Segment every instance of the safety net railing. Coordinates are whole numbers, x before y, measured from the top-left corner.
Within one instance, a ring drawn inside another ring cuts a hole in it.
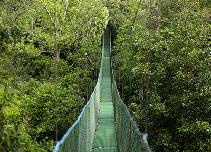
[[[117,138],[117,142],[119,150],[119,152],[151,152],[151,150],[148,144],[147,139],[147,134],[145,133],[141,133],[138,128],[136,124],[133,120],[132,116],[131,116],[127,107],[123,102],[120,97],[119,92],[118,92],[115,80],[113,78],[112,85],[112,99],[114,107],[115,120],[116,126]]]
[[[100,94],[100,88],[102,73],[102,68],[100,68],[100,70],[98,80],[94,90],[91,95],[90,99],[84,107],[78,118],[65,134],[60,141],[58,141],[54,149],[54,152],[91,152],[92,150],[92,146],[94,138],[94,134],[96,129],[97,123],[97,119],[99,114]],[[101,63],[102,65],[102,61],[101,59]]]
[[[141,133],[135,122],[130,114],[128,109],[127,107],[122,100],[120,96],[119,92],[117,88],[116,82],[114,78],[114,72],[112,66],[112,61],[110,57],[111,68],[112,94],[112,100],[113,102],[116,127],[117,141],[119,152],[151,152],[151,150],[148,144],[147,137],[147,133]],[[112,51],[111,48],[111,32],[110,35],[110,56]]]
[[[57,142],[54,152],[92,152],[92,147],[96,128],[98,123],[97,124],[99,114],[100,100],[100,93],[102,74],[102,70],[104,53],[104,49],[102,49],[101,65],[99,75],[98,81],[94,90],[88,102],[83,109],[79,117],[63,137],[60,141]],[[117,143],[119,152],[151,152],[147,140],[147,134],[140,132],[136,124],[133,120],[132,116],[131,116],[127,107],[122,101],[118,91],[112,68],[111,68],[112,97],[113,104],[114,108],[114,114],[116,130]],[[110,44],[109,48],[111,53],[111,33],[109,38]],[[112,67],[112,63],[110,59],[111,67]],[[109,47],[104,45],[103,45],[103,47]]]

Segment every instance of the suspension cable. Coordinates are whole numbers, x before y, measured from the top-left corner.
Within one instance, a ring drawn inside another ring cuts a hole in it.
[[[84,54],[86,61],[86,65],[85,69],[86,67],[87,79],[88,77],[88,71],[87,73],[88,69],[87,70],[88,66],[88,64],[87,66],[88,62],[87,60],[88,60],[87,56],[88,58],[88,55],[86,51]],[[89,92],[89,86],[87,81],[86,95],[86,101],[88,101],[88,93],[89,95],[88,90]]]

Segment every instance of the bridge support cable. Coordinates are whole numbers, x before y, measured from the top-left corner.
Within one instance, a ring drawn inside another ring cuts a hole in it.
[[[114,79],[114,72],[112,67],[111,69],[111,73],[112,87],[112,99],[114,107],[114,112],[116,128],[117,136],[117,140],[119,152],[151,152],[151,150],[148,144],[147,139],[147,134],[144,133],[144,134],[140,132],[136,124],[131,116],[127,107],[123,102],[121,98],[117,89],[116,81]],[[112,61],[111,63],[111,68],[112,66]],[[129,138],[127,138],[128,136],[129,134]]]
[[[92,94],[89,100],[83,109],[81,113],[76,121],[68,130],[61,140],[57,142],[54,152],[151,152],[146,138],[146,134],[140,132],[136,124],[133,120],[126,105],[123,102],[121,98],[117,89],[116,81],[114,79],[114,74],[112,69],[111,54],[111,39],[109,34],[109,29],[106,29],[104,36],[104,41],[103,45],[102,54],[101,65],[99,74],[98,81]],[[127,138],[129,134],[131,138]]]

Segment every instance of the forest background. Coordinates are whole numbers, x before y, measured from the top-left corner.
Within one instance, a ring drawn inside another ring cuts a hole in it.
[[[211,51],[210,47],[211,35],[211,8],[209,0],[115,0],[30,0],[0,0],[0,151],[33,151],[52,151],[56,141],[60,139],[77,117],[88,99],[95,85],[98,75],[100,57],[101,39],[104,30],[108,22],[112,28],[113,36],[113,59],[115,76],[121,96],[129,108],[141,131],[149,133],[149,144],[153,151],[179,151],[200,151],[204,152],[211,151]]]

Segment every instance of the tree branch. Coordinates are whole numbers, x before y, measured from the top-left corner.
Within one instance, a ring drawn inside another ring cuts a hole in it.
[[[64,12],[63,16],[63,20],[61,22],[59,32],[60,30],[60,34],[61,34],[63,26],[67,13],[67,11],[69,4],[68,0],[64,0],[62,1],[63,5]]]
[[[47,7],[43,4],[42,5],[47,13],[52,23],[54,28],[56,28],[56,25],[52,17],[50,12]]]

